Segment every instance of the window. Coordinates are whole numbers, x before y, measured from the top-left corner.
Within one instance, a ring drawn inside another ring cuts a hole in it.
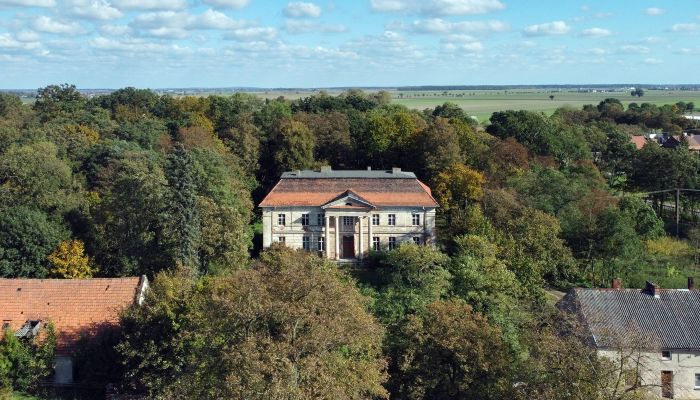
[[[324,215],[322,214],[317,214],[317,225],[319,226],[323,226],[324,224]]]
[[[372,238],[372,249],[375,251],[379,251],[380,249],[380,238],[375,236],[375,237]]]
[[[283,245],[286,243],[286,238],[283,236],[279,236],[278,238],[278,242]]]
[[[308,236],[303,236],[302,241],[302,246],[304,250],[311,250],[310,245],[310,237]]]
[[[9,329],[10,327],[10,321],[8,320],[4,320],[2,323],[2,332]]]
[[[396,248],[396,237],[389,237],[388,242],[388,246],[389,250],[392,250]]]
[[[412,215],[412,225],[416,226],[420,225],[420,214],[414,213]]]
[[[666,350],[661,352],[661,359],[665,361],[668,361],[672,359],[672,355],[671,351]]]
[[[278,214],[278,225],[283,226],[287,225],[286,224],[286,215],[284,214]]]
[[[380,224],[380,215],[378,214],[373,214],[372,217],[372,225],[377,226]]]
[[[350,226],[354,225],[354,217],[348,216],[343,216],[343,225],[346,226]]]
[[[308,226],[309,224],[309,214],[307,213],[303,214],[302,213],[301,220],[301,224],[304,226]]]
[[[414,244],[419,245],[421,244],[421,238],[418,236],[414,236],[412,239]]]
[[[347,206],[351,206],[354,205],[350,202],[346,202],[345,205]]]
[[[325,251],[325,237],[321,236],[319,236],[317,244],[317,249],[320,253],[321,252]]]
[[[696,373],[695,376],[695,384],[694,388],[698,390],[700,390],[700,373]]]
[[[396,215],[394,214],[389,214],[388,217],[388,225],[396,225]]]

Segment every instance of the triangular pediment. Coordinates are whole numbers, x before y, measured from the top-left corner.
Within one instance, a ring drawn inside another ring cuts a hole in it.
[[[343,208],[373,209],[377,207],[371,203],[354,192],[350,189],[347,190],[330,201],[322,205],[321,208],[326,209]]]

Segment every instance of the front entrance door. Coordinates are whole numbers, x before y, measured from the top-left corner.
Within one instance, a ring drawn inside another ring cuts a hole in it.
[[[661,374],[662,398],[673,398],[673,371],[662,371]]]
[[[343,236],[342,243],[342,258],[345,259],[355,258],[354,245],[354,236]]]

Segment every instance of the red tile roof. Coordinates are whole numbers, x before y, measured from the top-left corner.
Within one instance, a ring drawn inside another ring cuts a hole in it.
[[[129,278],[80,279],[0,279],[0,321],[9,322],[11,329],[17,330],[29,320],[51,321],[56,328],[58,339],[57,352],[61,354],[70,353],[81,334],[90,333],[106,326],[117,326],[118,316],[122,310],[135,302],[143,278],[131,277]]]
[[[631,142],[635,145],[638,150],[641,150],[646,143],[647,141],[646,137],[642,136],[631,136]]]
[[[282,178],[260,204],[261,207],[285,206],[321,206],[350,190],[376,206],[402,206],[437,207],[437,203],[432,196],[429,188],[417,179],[412,178],[288,178]]]

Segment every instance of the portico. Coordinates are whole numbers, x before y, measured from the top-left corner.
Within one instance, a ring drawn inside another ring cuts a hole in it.
[[[362,259],[364,254],[370,247],[364,243],[370,244],[372,239],[371,213],[377,207],[350,190],[349,190],[320,207],[325,213],[325,243],[334,243],[335,247],[334,257],[331,257],[329,246],[326,247],[326,257],[339,260]],[[331,218],[333,222],[333,233],[329,230]]]

